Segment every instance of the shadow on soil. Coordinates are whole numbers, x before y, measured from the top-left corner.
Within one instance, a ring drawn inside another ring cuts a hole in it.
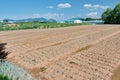
[[[5,45],[7,45],[7,43],[0,43],[0,59],[6,59],[7,55],[11,52],[6,52],[5,49]]]
[[[111,78],[111,80],[120,80],[120,65],[114,72]]]

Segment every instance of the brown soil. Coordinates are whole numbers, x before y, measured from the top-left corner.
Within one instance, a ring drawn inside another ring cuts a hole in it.
[[[6,31],[0,32],[0,43],[7,43],[6,48],[10,53],[7,58],[10,61],[22,67],[26,70],[37,79],[39,80],[40,78],[43,80],[110,80],[112,76],[113,74],[114,76],[114,71],[120,64],[120,25],[91,25],[87,26],[81,26],[66,28],[47,29],[37,30],[28,30],[10,31]]]
[[[120,80],[120,66],[117,68],[116,68],[111,78],[111,80]]]

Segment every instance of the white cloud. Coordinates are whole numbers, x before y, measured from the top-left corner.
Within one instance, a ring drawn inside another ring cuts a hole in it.
[[[58,3],[58,8],[68,8],[72,7],[71,4],[67,3],[60,3],[59,5]]]
[[[48,8],[53,9],[55,7],[53,6],[48,6]]]
[[[96,17],[98,13],[96,12],[90,12],[92,13],[88,13],[87,16],[88,17]]]
[[[93,6],[90,4],[84,4],[84,7],[88,8]]]
[[[91,8],[96,9],[100,8],[101,9],[105,9],[109,7],[107,6],[100,5],[98,4],[94,5],[90,4],[84,4],[84,7],[87,8]]]

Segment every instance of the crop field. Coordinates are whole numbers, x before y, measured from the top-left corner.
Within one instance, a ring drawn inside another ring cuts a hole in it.
[[[46,23],[34,22],[17,22],[15,23],[11,23],[13,24],[7,23],[0,23],[0,31],[6,31],[13,30],[17,30],[30,29],[43,29],[54,28],[67,27],[75,26],[80,25],[86,25],[90,23],[64,23],[50,22]]]
[[[40,29],[29,30],[1,31],[0,34],[0,43],[7,43],[6,47],[6,51],[8,51],[11,53],[7,56],[7,60],[15,64],[20,67],[24,68],[31,75],[38,80],[120,80],[119,74],[120,68],[118,68],[120,65],[120,25],[86,25],[82,26],[79,26],[63,28],[45,29],[40,30]]]

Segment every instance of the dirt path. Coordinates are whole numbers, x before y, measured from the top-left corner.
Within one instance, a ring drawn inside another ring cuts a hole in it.
[[[11,52],[10,56],[9,54],[7,59],[22,67],[25,69],[38,79],[40,77],[44,80],[44,79],[53,80],[103,80],[110,80],[111,76],[114,71],[120,64],[120,41],[120,26],[118,25],[93,25],[89,26],[80,26],[68,28],[64,28],[43,30],[28,30],[12,31],[0,32],[0,43],[7,43],[7,47],[6,45],[7,50]],[[41,67],[43,70],[43,72],[41,72]]]

